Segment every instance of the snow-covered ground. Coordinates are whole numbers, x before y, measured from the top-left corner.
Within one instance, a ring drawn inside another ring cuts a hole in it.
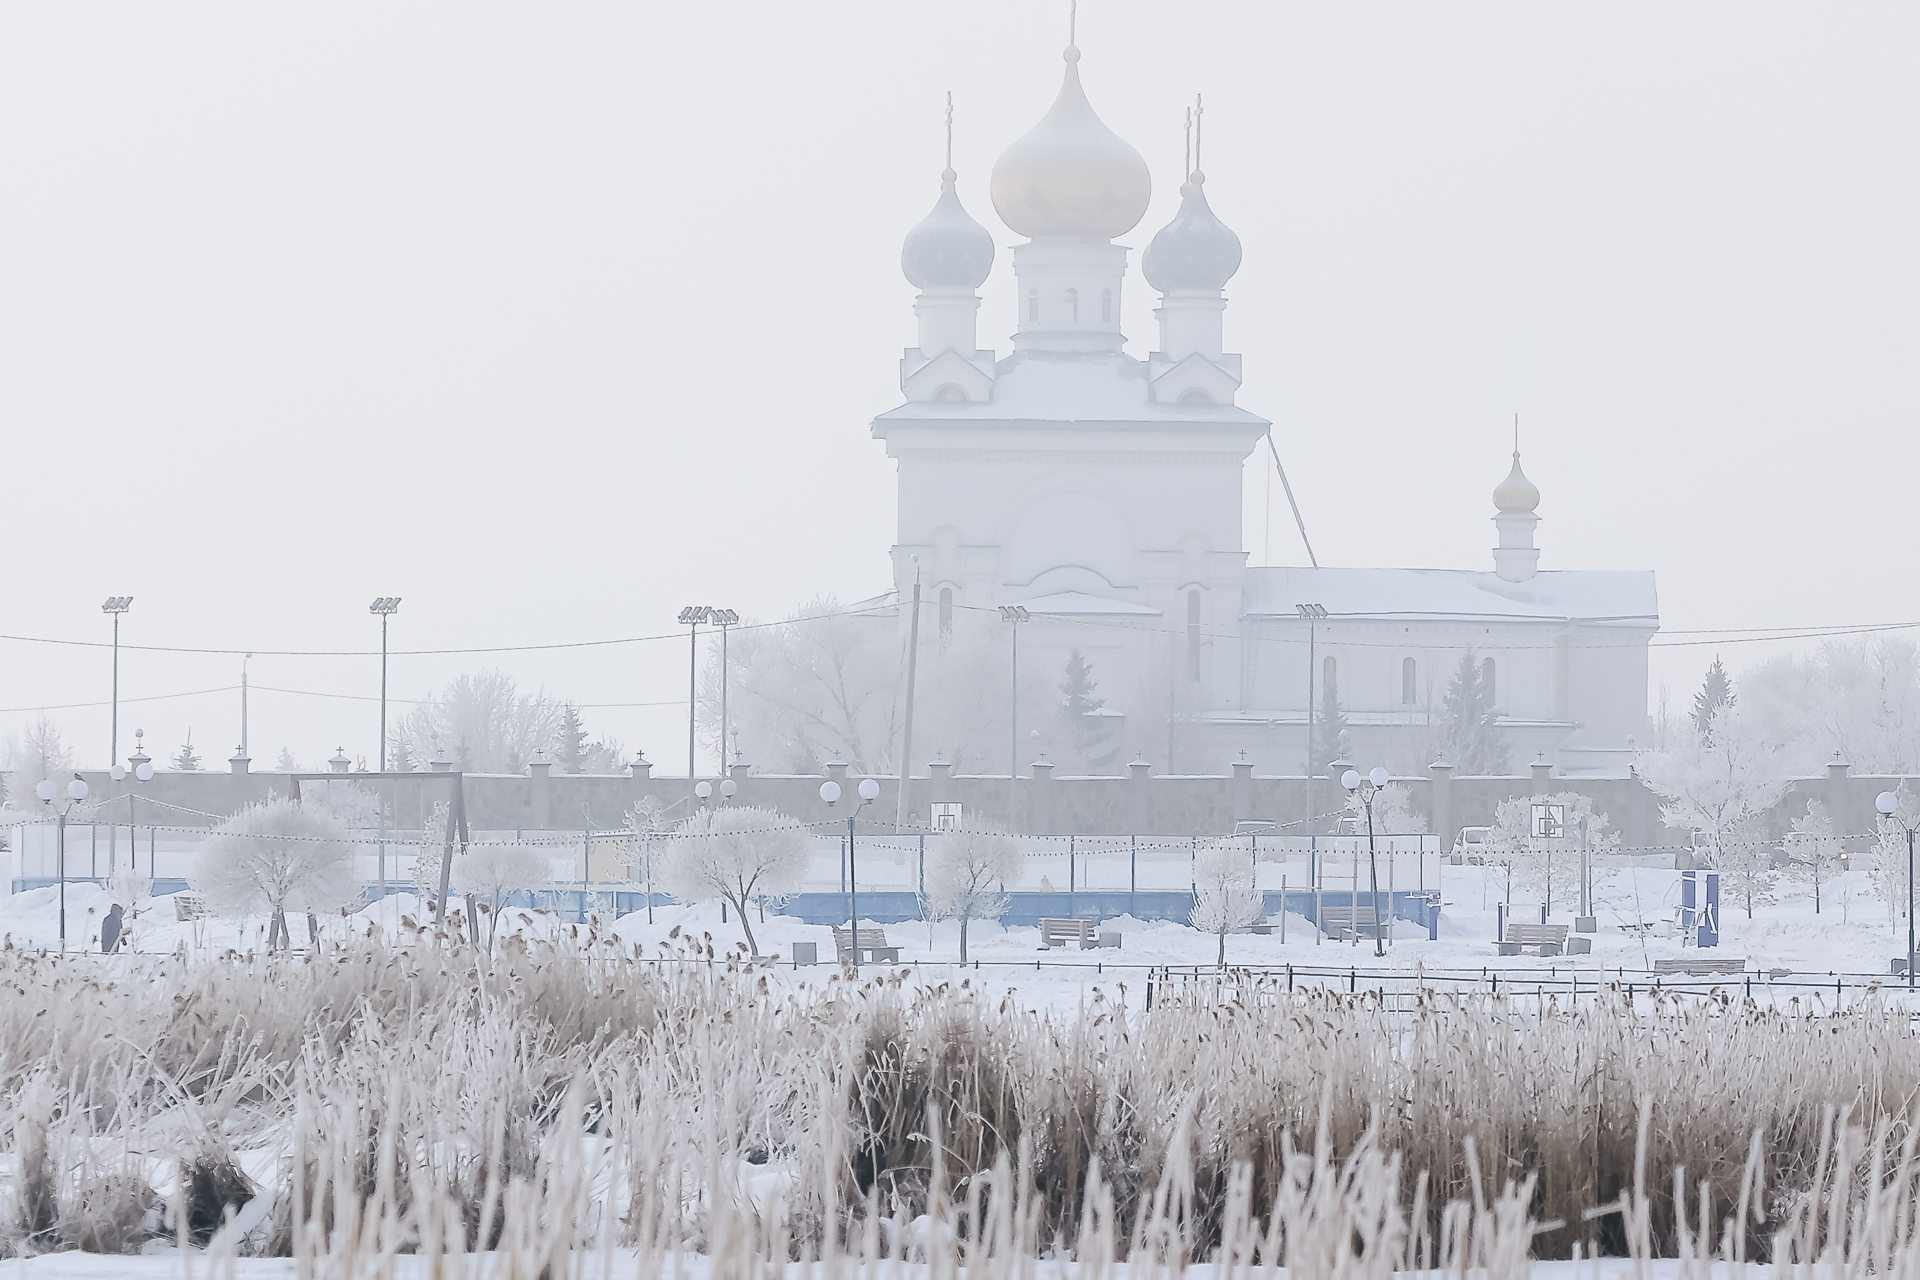
[[[1505,875],[1496,868],[1447,867],[1439,938],[1405,922],[1398,922],[1383,959],[1374,957],[1373,940],[1327,941],[1299,914],[1264,935],[1232,933],[1225,946],[1228,966],[1294,972],[1295,983],[1403,989],[1418,971],[1427,982],[1526,990],[1615,976],[1644,985],[1655,961],[1686,955],[1745,960],[1758,995],[1769,973],[1774,998],[1817,993],[1829,1008],[1839,979],[1849,1003],[1877,980],[1890,985],[1889,961],[1906,953],[1906,928],[1871,891],[1865,870],[1849,871],[1822,885],[1817,914],[1810,885],[1783,881],[1776,904],[1757,906],[1752,921],[1734,900],[1723,901],[1721,946],[1710,953],[1684,948],[1673,927],[1680,896],[1679,872],[1645,867],[1609,869],[1598,877],[1592,954],[1553,958],[1499,956],[1493,942]],[[1119,950],[1040,949],[1038,929],[975,921],[970,925],[968,980],[1019,990],[1035,1003],[1073,1005],[1094,987],[1140,992],[1152,967],[1212,968],[1217,940],[1180,923],[1122,917],[1103,920],[1100,928],[1122,934]],[[260,950],[268,923],[262,918],[180,922],[169,898],[156,898],[132,923],[132,951],[164,955],[180,948]],[[663,907],[600,921],[602,929],[657,956],[679,935],[710,934],[722,952],[746,940],[737,916],[710,905]],[[802,984],[823,983],[839,972],[833,965],[793,969],[794,943],[813,943],[823,960],[833,954],[830,930],[787,916],[754,912],[751,923],[761,954],[779,958],[782,980]],[[863,923],[884,930],[918,980],[958,979],[959,924]],[[44,888],[0,898],[0,935],[17,948],[58,946],[58,889]],[[322,942],[348,928],[404,936],[407,922],[426,923],[424,905],[413,895],[396,895],[349,916],[320,919]],[[69,949],[97,952],[100,925],[111,902],[104,889],[73,882],[66,887]],[[577,921],[545,912],[510,910],[504,928],[560,935],[581,927]],[[306,921],[298,916],[289,921],[296,945],[307,941]],[[1516,918],[1536,919],[1539,907],[1515,903]],[[1572,924],[1572,912],[1556,906],[1554,921]],[[1653,928],[1631,932],[1622,925],[1647,920]]]

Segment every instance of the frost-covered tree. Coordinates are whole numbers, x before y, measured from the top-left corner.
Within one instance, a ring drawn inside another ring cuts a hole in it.
[[[928,919],[957,919],[960,925],[959,960],[963,965],[967,962],[968,926],[972,919],[1000,920],[1010,905],[1005,883],[1018,880],[1024,868],[1026,855],[1022,844],[998,829],[985,824],[970,824],[959,829],[928,835],[924,901]]]
[[[487,948],[492,950],[501,913],[516,894],[540,892],[551,888],[555,880],[552,856],[548,850],[522,842],[504,842],[471,846],[466,853],[457,857],[452,868],[452,887],[488,909]],[[472,935],[477,942],[480,935],[478,920],[472,922]]]
[[[1319,748],[1317,753],[1329,760],[1344,759],[1350,749],[1348,722],[1340,701],[1337,673],[1329,671],[1322,680],[1319,722],[1315,729],[1315,741]]]
[[[1837,757],[1850,763],[1858,773],[1899,776],[1920,773],[1920,646],[1900,636],[1880,636],[1828,642],[1812,655],[1787,655],[1770,661],[1742,675],[1743,707],[1765,737],[1783,745],[1790,769],[1803,776],[1815,773]]]
[[[172,768],[179,771],[192,771],[201,768],[202,760],[191,742],[191,730],[189,729],[181,747],[171,759]]]
[[[1091,664],[1077,645],[1069,649],[1062,681],[1059,685],[1060,699],[1057,709],[1061,725],[1061,738],[1066,748],[1066,765],[1073,772],[1102,773],[1112,769],[1118,754],[1114,718],[1103,714],[1107,701],[1098,695],[1098,684]]]
[[[1725,671],[1720,658],[1716,656],[1707,672],[1701,689],[1695,696],[1690,717],[1697,735],[1704,740],[1711,740],[1713,718],[1721,709],[1734,705],[1736,699],[1731,682]]]
[[[1816,915],[1822,910],[1822,887],[1840,868],[1843,846],[1837,835],[1826,804],[1819,799],[1810,799],[1804,812],[1792,819],[1791,830],[1782,841],[1789,872],[1794,878],[1810,882],[1813,890]]]
[[[291,945],[285,915],[288,910],[330,911],[350,899],[356,890],[352,848],[342,823],[326,813],[286,799],[274,798],[244,808],[213,830],[196,865],[193,886],[215,911],[228,915],[263,914],[270,915],[269,950]]]
[[[1213,841],[1199,849],[1194,861],[1194,900],[1189,919],[1192,927],[1217,936],[1217,967],[1224,967],[1226,934],[1257,923],[1265,918],[1264,899],[1256,886],[1253,856],[1245,844],[1230,839]]]
[[[756,901],[782,902],[800,889],[811,854],[811,843],[800,823],[771,809],[730,805],[717,807],[690,818],[675,830],[674,847],[665,854],[669,891],[680,901],[690,903],[720,901],[735,908],[751,953],[760,954],[748,917],[748,905]]]
[[[1607,816],[1595,808],[1591,797],[1569,791],[1544,795],[1511,797],[1499,804],[1487,837],[1487,862],[1505,867],[1508,873],[1508,902],[1511,906],[1511,887],[1516,883],[1521,889],[1539,894],[1542,902],[1577,905],[1583,858],[1614,851],[1620,844],[1620,833],[1611,830]],[[1535,804],[1556,805],[1561,816],[1561,833],[1558,837],[1537,835]]]
[[[26,808],[37,805],[36,790],[40,782],[48,779],[65,780],[73,773],[74,754],[55,722],[42,713],[17,734],[9,735],[5,748],[4,766],[7,771],[4,794],[15,808]]]
[[[301,766],[289,747],[283,746],[280,750],[277,758],[275,768],[279,772],[288,773],[303,772]]]
[[[1920,822],[1920,795],[1903,780],[1896,791],[1897,805],[1893,817],[1877,816],[1873,843],[1869,851],[1869,881],[1875,896],[1887,907],[1890,924],[1897,929],[1899,920],[1911,911],[1914,905],[1909,899],[1910,884],[1908,858],[1907,827]]]
[[[570,703],[562,706],[554,750],[555,761],[564,774],[616,773],[623,748],[617,739],[592,741],[577,707]]]
[[[1454,768],[1455,776],[1498,776],[1508,772],[1508,749],[1503,731],[1499,728],[1495,694],[1486,667],[1471,649],[1464,654],[1446,690],[1441,707],[1442,738],[1440,748]]]
[[[1789,778],[1781,748],[1762,739],[1737,703],[1729,702],[1713,712],[1703,734],[1685,735],[1670,750],[1642,755],[1635,765],[1640,776],[1661,800],[1662,823],[1672,829],[1697,831],[1705,841],[1714,867],[1720,871],[1723,887],[1744,903],[1749,919],[1755,905],[1771,901],[1775,876],[1760,831],[1763,817],[1785,794]]]
[[[552,747],[562,716],[562,705],[542,692],[522,693],[511,676],[495,668],[462,675],[405,715],[389,733],[394,745],[411,761],[433,760],[442,751],[451,751],[453,764],[464,773],[522,773],[538,752]]]
[[[672,827],[667,807],[657,796],[646,795],[624,814],[625,833],[617,846],[619,859],[631,879],[642,884],[647,896],[648,921],[652,920],[652,899],[659,856],[666,837]]]
[[[1372,805],[1373,832],[1377,835],[1425,834],[1428,829],[1426,818],[1416,810],[1410,790],[1401,783],[1391,782],[1375,793]],[[1347,812],[1359,820],[1359,830],[1366,831],[1367,813],[1365,804],[1357,791],[1349,794],[1346,803]]]

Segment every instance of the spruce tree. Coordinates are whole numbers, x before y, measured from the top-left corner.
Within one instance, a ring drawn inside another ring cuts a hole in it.
[[[1065,678],[1059,687],[1062,696],[1061,711],[1078,759],[1076,763],[1083,767],[1103,767],[1111,762],[1114,753],[1111,741],[1112,727],[1098,713],[1105,708],[1105,700],[1097,695],[1097,682],[1082,651],[1077,646],[1070,649],[1065,668]]]
[[[1350,749],[1348,723],[1341,705],[1339,696],[1337,674],[1328,674],[1323,681],[1322,704],[1315,733],[1315,741],[1330,747],[1332,753],[1327,759],[1345,758]]]
[[[595,753],[591,744],[577,708],[569,703],[562,708],[560,725],[556,732],[555,759],[565,774],[581,774],[586,772]]]
[[[1494,703],[1494,691],[1481,662],[1472,650],[1467,650],[1451,679],[1441,706],[1441,737],[1446,753],[1458,776],[1498,776],[1508,769],[1508,746],[1497,722],[1498,710]]]
[[[184,743],[171,762],[174,769],[182,771],[195,770],[201,768],[201,757],[194,751],[191,741],[191,730],[189,730]]]
[[[1721,659],[1716,655],[1707,673],[1701,689],[1695,696],[1691,718],[1701,742],[1711,745],[1711,730],[1714,714],[1722,708],[1734,705],[1736,701],[1731,682],[1724,669]]]

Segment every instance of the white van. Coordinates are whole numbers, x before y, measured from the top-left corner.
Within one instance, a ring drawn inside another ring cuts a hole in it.
[[[1455,865],[1482,865],[1490,828],[1483,826],[1469,826],[1461,829],[1451,851],[1450,862]]]

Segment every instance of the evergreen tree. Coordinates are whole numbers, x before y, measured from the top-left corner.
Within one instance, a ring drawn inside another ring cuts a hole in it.
[[[1504,774],[1508,767],[1508,746],[1497,722],[1498,712],[1489,680],[1476,654],[1468,649],[1450,681],[1441,708],[1442,746],[1458,776],[1492,776]]]
[[[1711,730],[1714,714],[1722,708],[1734,705],[1736,701],[1731,682],[1725,671],[1721,659],[1716,656],[1707,673],[1701,689],[1695,696],[1691,718],[1702,742],[1711,745]]]
[[[280,751],[276,765],[277,771],[289,773],[300,772],[300,767],[289,747],[283,746]]]
[[[565,774],[579,774],[587,771],[591,758],[595,755],[577,707],[570,703],[563,706],[559,725],[555,737],[555,759]]]
[[[1337,675],[1330,674],[1323,680],[1322,701],[1318,724],[1315,729],[1315,742],[1322,745],[1320,753],[1326,758],[1321,762],[1316,762],[1316,766],[1334,759],[1345,759],[1350,749],[1350,740],[1347,721],[1339,699]]]
[[[1100,712],[1105,708],[1105,700],[1097,695],[1098,684],[1083,653],[1077,646],[1070,649],[1065,668],[1065,678],[1059,687],[1062,697],[1060,709],[1075,756],[1075,767],[1102,768],[1111,764],[1115,754],[1113,741],[1114,727]]]
[[[171,763],[174,769],[183,771],[196,770],[201,767],[201,758],[193,749],[190,729],[182,746],[172,759]]]

